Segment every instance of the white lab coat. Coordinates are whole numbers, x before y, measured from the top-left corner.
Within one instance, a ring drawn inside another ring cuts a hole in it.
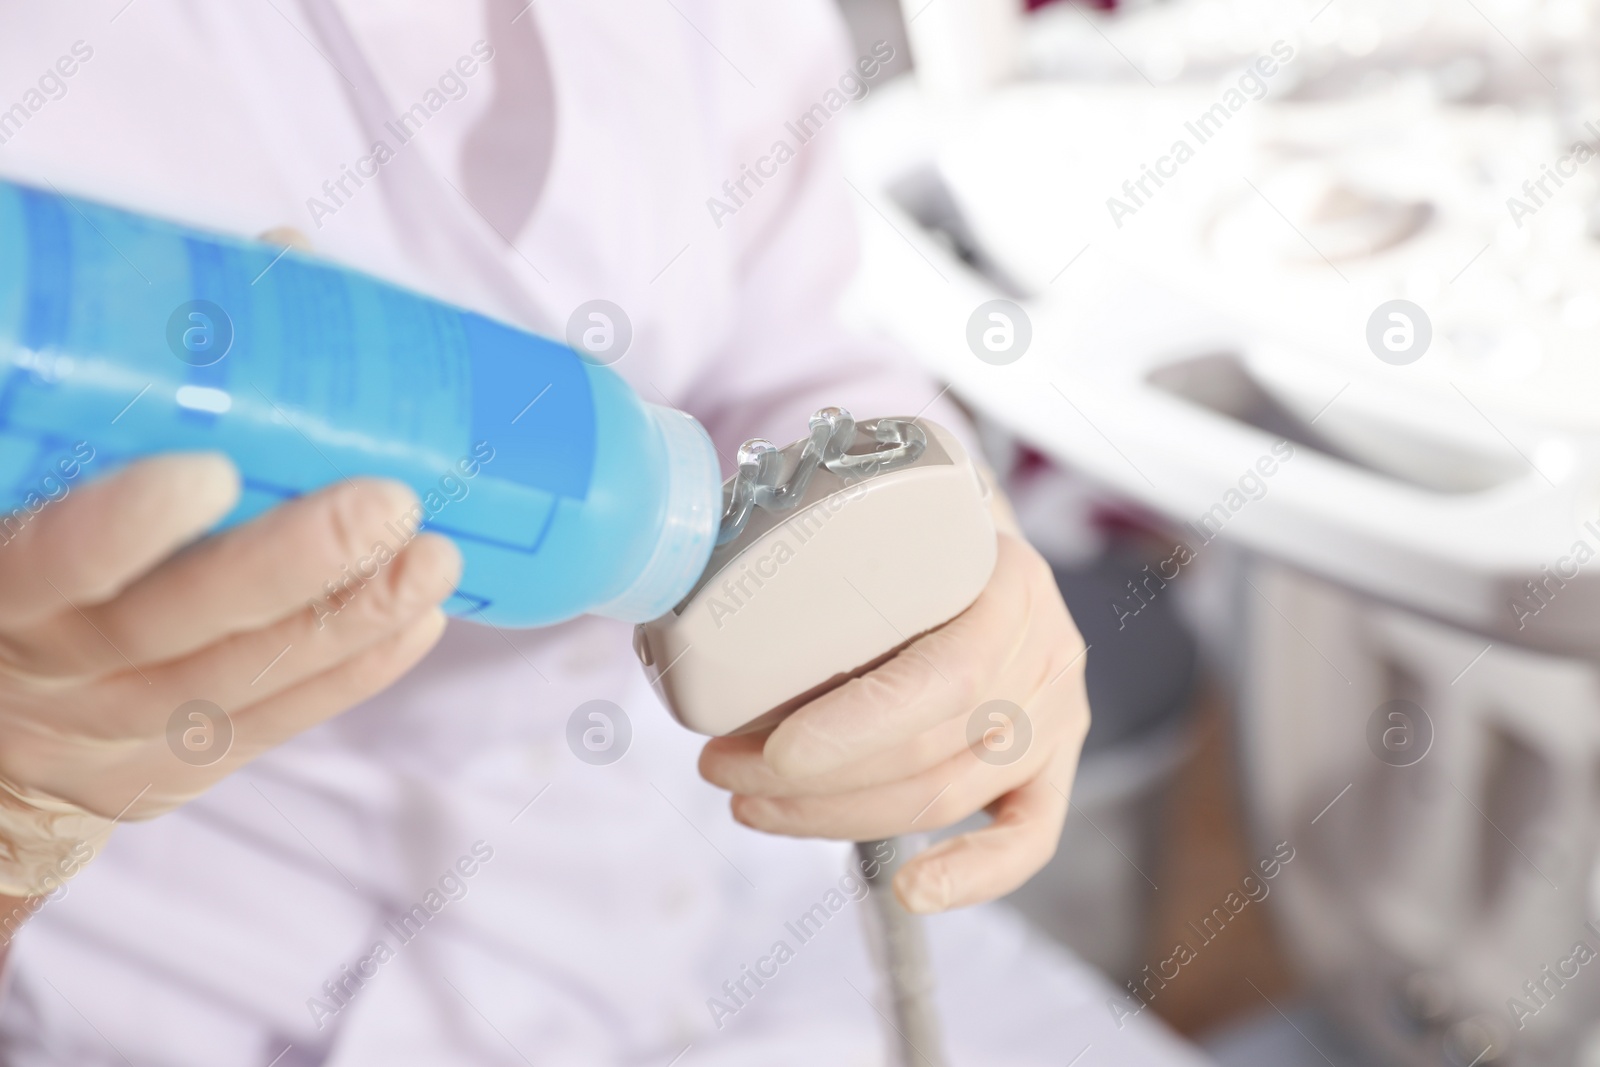
[[[457,622],[421,667],[388,692],[269,754],[175,814],[119,829],[103,856],[30,922],[14,945],[0,1021],[5,1063],[195,1067],[447,1064],[871,1064],[883,1062],[877,986],[862,944],[866,905],[847,900],[821,932],[801,943],[785,926],[839,886],[846,846],[761,836],[731,822],[725,796],[696,777],[697,740],[670,721],[643,684],[624,625],[590,618],[541,632],[505,633]],[[839,402],[863,415],[918,412],[959,421],[936,388],[887,349],[842,335],[829,313],[854,261],[850,189],[834,168],[835,130],[818,137],[718,225],[707,204],[850,67],[837,21],[822,0],[542,0],[520,15],[521,0],[229,0],[112,0],[50,5],[7,0],[0,16],[0,117],[1,174],[241,234],[292,225],[310,235],[317,252],[559,335],[577,304],[604,297],[627,310],[635,339],[617,369],[648,399],[686,407],[710,428],[726,456],[746,436],[793,439],[814,407]],[[978,1064],[1084,1064],[1185,1064],[1196,1058],[1151,1025],[1114,1026],[1108,986],[995,907],[930,923],[954,1063]],[[323,187],[371,152],[376,120],[420,103],[479,41],[494,49],[374,180],[331,203]],[[570,711],[596,697],[616,701],[632,720],[631,749],[609,767],[580,763],[564,741]],[[783,939],[795,955],[736,1003],[723,990]],[[541,41],[554,89],[554,128],[528,104]],[[440,906],[409,940],[390,925],[417,904]],[[499,159],[495,173],[467,173],[465,157]]]

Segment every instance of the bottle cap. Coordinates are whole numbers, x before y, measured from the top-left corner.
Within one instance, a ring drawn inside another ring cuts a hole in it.
[[[660,434],[666,460],[667,491],[665,513],[656,547],[646,565],[627,590],[617,598],[593,610],[595,614],[638,624],[664,615],[688,595],[704,571],[714,546],[722,510],[722,477],[715,447],[705,429],[688,414],[665,406],[643,404]]]

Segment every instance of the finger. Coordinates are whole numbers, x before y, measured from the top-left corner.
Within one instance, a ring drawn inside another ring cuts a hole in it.
[[[968,750],[919,775],[892,783],[849,792],[817,796],[785,797],[734,796],[730,807],[737,822],[765,832],[793,836],[869,841],[904,833],[936,830],[961,820],[1036,775],[1048,757],[1037,746],[1012,765],[999,766],[982,761]]]
[[[1000,797],[989,809],[993,820],[987,827],[949,839],[907,861],[894,879],[895,894],[909,912],[927,914],[992,900],[1013,891],[1042,869],[1055,853],[1067,813],[1073,760],[1066,763],[1065,783],[1058,774],[1043,774]]]
[[[124,764],[114,773],[118,779],[105,795],[125,799],[154,779],[160,783],[145,794],[126,818],[149,818],[180,805],[257,756],[387,688],[417,664],[437,642],[447,624],[444,614],[433,608],[400,631],[336,667],[283,692],[268,700],[230,718],[234,736],[225,756],[209,766],[195,767],[175,758],[164,737],[149,742],[146,760]]]
[[[698,764],[701,775],[710,783],[733,793],[769,797],[804,797],[859,790],[913,777],[984,741],[993,727],[995,708],[980,704],[975,713],[947,720],[889,751],[877,753],[816,776],[801,778],[779,774],[764,757],[765,733],[713,738],[704,747]],[[1060,657],[1045,658],[1038,676],[1054,678],[1056,685],[1046,680],[1026,713],[1029,743],[1055,749],[1062,741],[1080,740],[1087,728],[1088,706],[1082,687],[1082,672],[1072,673],[1073,662],[1064,669],[1054,666]],[[1020,709],[1005,709],[1010,718]]]
[[[948,719],[893,750],[876,754],[813,777],[799,778],[778,774],[763,756],[764,734],[714,738],[704,746],[699,763],[700,774],[710,783],[735,794],[771,797],[802,797],[854,791],[911,777],[937,766],[967,747],[966,726],[963,719]]]
[[[109,599],[172,552],[210,528],[233,508],[239,496],[238,472],[227,458],[216,453],[169,454],[138,461],[111,476],[70,489],[66,495],[30,517],[14,536],[8,523],[0,534],[0,626],[14,630],[63,612]]]
[[[770,797],[801,797],[859,790],[916,776],[976,744],[988,748],[986,742],[1000,714],[1015,720],[1015,711],[980,704],[973,714],[944,721],[902,745],[812,777],[800,778],[778,774],[764,758],[765,734],[712,738],[703,748],[698,767],[705,780],[732,793]],[[1029,742],[1053,747],[1076,736],[1080,740],[1088,725],[1088,707],[1082,684],[1082,673],[1073,662],[1062,668],[1055,666],[1060,657],[1048,658],[1041,673],[1051,678],[1032,701],[1033,709],[1026,713]]]
[[[1017,538],[999,534],[997,562],[987,587],[965,612],[938,629],[919,637],[880,667],[849,681],[794,712],[774,730],[764,749],[767,760],[779,774],[795,777],[817,776],[866,756],[894,748],[944,720],[969,713],[983,699],[1025,700],[1030,693],[988,692],[1027,639],[1034,575],[1029,565],[1035,553]]]
[[[441,638],[448,620],[439,608],[430,609],[398,633],[340,665],[240,714],[238,747],[246,760],[373,696],[390,686],[419,662]]]
[[[461,558],[453,543],[438,535],[420,535],[403,553],[351,595],[335,613],[309,607],[263,629],[234,635],[188,656],[138,672],[127,670],[97,685],[72,711],[58,710],[56,717],[74,725],[79,734],[104,738],[146,735],[164,730],[172,710],[192,699],[205,699],[235,715],[357,655],[407,625],[448,597],[457,585]]]
[[[280,505],[251,522],[193,546],[134,583],[113,601],[62,615],[18,645],[28,670],[49,675],[81,677],[169,660],[195,652],[222,637],[267,626],[349,584],[359,568],[377,566],[376,557],[393,558],[416,528],[399,524],[416,502],[415,493],[399,482],[364,478],[345,481]]]

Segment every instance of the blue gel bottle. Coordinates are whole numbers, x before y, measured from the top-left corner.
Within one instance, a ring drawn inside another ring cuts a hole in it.
[[[346,268],[260,243],[213,234],[0,180],[0,542],[81,481],[153,452],[214,450],[229,454],[243,475],[244,496],[224,524],[241,522],[282,501],[357,474],[398,478],[420,494],[424,513],[396,517],[385,540],[392,552],[421,527],[452,537],[464,557],[464,575],[447,611],[499,625],[538,627],[588,612],[638,622],[664,614],[692,588],[712,552],[722,501],[717,453],[700,425],[682,412],[641,402],[619,375],[556,343]]]

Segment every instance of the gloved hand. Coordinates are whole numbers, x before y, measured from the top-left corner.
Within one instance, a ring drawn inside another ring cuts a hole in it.
[[[110,478],[76,487],[30,516],[0,548],[0,864],[0,894],[21,897],[50,892],[92,855],[117,819],[147,818],[182,804],[249,759],[387,686],[419,660],[443,632],[438,604],[454,587],[461,563],[453,544],[430,534],[401,545],[385,523],[401,520],[417,500],[398,483],[364,479],[342,482],[197,544],[189,544],[235,506],[239,475],[224,457],[200,454],[162,456],[134,464]],[[193,700],[210,701],[226,715],[220,723],[178,712]],[[397,553],[370,573],[379,541]]]
[[[1084,686],[1085,646],[1067,611],[1048,565],[1020,536],[1005,505],[997,504],[998,558],[989,584],[965,613],[911,643],[886,663],[799,708],[769,733],[712,739],[703,750],[699,766],[705,779],[733,793],[732,812],[740,823],[771,833],[865,841],[948,826],[983,808],[993,817],[990,825],[941,843],[908,861],[895,878],[895,893],[908,910],[926,913],[982,902],[1010,892],[1038,871],[1055,852],[1090,715]]]

